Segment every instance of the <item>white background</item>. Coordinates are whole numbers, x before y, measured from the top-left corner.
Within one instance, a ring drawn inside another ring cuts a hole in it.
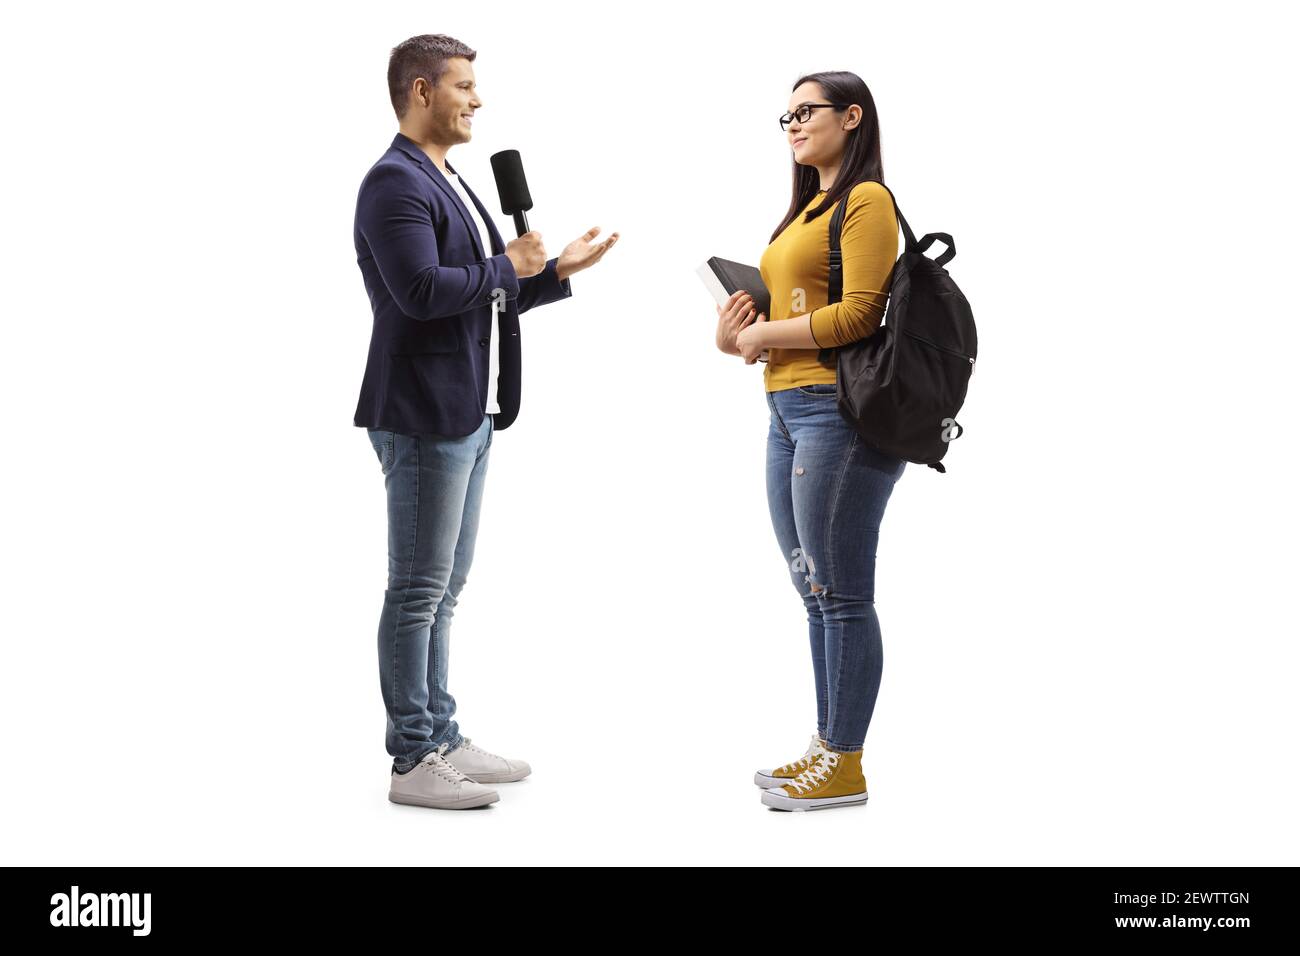
[[[2,397],[10,438],[3,481],[3,844],[7,864],[436,863],[1297,864],[1292,370],[1297,350],[1293,35],[1269,5],[854,3],[656,6],[380,4],[62,5],[6,18]],[[909,465],[883,522],[875,593],[886,645],[883,683],[865,748],[866,808],[788,815],[761,807],[752,771],[799,757],[815,724],[806,624],[769,523],[762,472],[768,419],[760,370],[713,349],[714,309],[693,271],[709,254],[756,262],[789,202],[789,151],[777,124],[798,75],[825,68],[859,72],[878,103],[887,180],[916,233],[951,232],[958,250],[949,270],[975,308],[981,356],[945,475]],[[390,805],[375,644],[386,571],[384,483],[365,432],[352,424],[372,322],[351,239],[357,186],[397,132],[384,78],[390,48],[413,34],[442,32],[469,43],[484,107],[451,161],[494,210],[490,153],[520,149],[550,255],[593,224],[623,236],[602,264],[573,278],[573,298],[523,316],[523,412],[493,443],[475,565],[454,620],[450,680],[463,732],[488,749],[529,760],[535,772],[487,811],[454,813]]]

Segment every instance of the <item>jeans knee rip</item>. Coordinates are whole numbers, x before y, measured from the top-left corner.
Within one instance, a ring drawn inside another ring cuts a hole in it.
[[[805,578],[809,584],[813,594],[824,594],[828,593],[828,589],[814,581],[812,575],[816,573],[815,563],[809,554],[808,561],[809,575]]]

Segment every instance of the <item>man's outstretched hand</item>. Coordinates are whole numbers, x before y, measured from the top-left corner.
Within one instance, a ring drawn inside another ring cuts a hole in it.
[[[562,281],[575,273],[590,267],[600,260],[618,239],[619,233],[615,232],[602,242],[594,245],[590,243],[599,233],[600,227],[593,227],[584,234],[565,246],[557,261],[557,276]]]

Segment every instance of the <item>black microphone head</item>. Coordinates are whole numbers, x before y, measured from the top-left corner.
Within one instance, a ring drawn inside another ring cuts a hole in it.
[[[520,156],[517,150],[505,150],[493,154],[490,158],[502,207],[502,213],[509,216],[532,209],[532,201],[526,181]]]

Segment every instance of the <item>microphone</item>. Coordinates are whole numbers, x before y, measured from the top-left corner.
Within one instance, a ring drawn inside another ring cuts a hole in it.
[[[495,178],[503,214],[513,216],[518,236],[530,231],[525,213],[532,208],[532,201],[526,181],[520,156],[517,150],[504,150],[491,155],[490,160]]]

